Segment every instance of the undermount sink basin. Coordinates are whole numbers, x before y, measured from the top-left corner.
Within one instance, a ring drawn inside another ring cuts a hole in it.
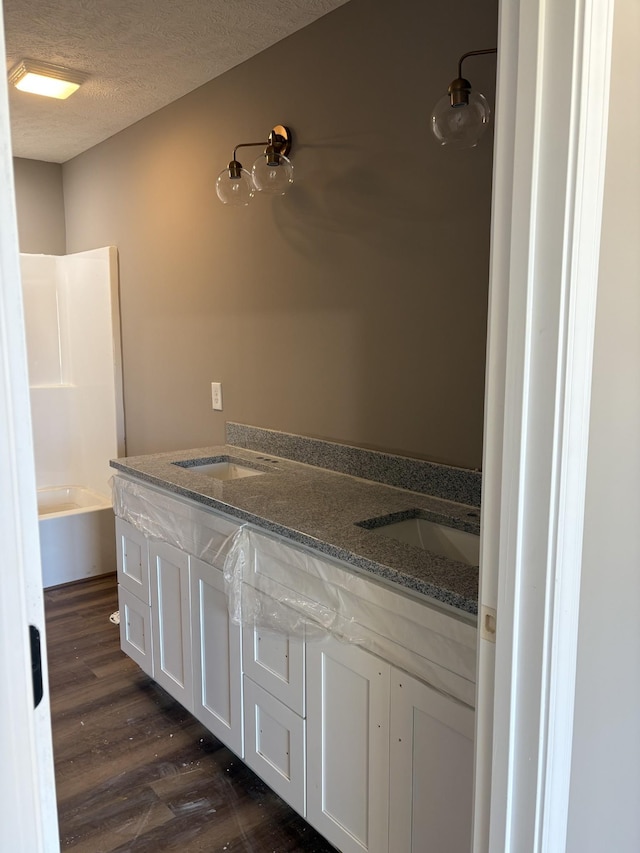
[[[444,557],[473,566],[479,566],[479,536],[475,534],[453,528],[419,517],[415,517],[376,526],[369,528],[379,535],[432,552]]]
[[[187,470],[195,472],[220,480],[232,480],[264,474],[266,472],[255,468],[229,457],[220,457],[220,458],[205,460],[186,460],[172,463]]]

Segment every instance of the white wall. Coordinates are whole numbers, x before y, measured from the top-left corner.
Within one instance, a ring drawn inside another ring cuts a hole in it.
[[[635,98],[629,103],[629,84],[640,82],[640,4],[635,0],[616,0],[609,135],[594,367],[577,676],[572,777],[567,850],[571,853],[637,853],[640,849],[640,113]]]

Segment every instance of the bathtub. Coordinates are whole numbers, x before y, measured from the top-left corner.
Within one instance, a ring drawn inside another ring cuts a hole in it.
[[[116,569],[114,516],[110,499],[81,486],[72,485],[37,490],[43,584],[45,588],[104,574],[114,573]]]

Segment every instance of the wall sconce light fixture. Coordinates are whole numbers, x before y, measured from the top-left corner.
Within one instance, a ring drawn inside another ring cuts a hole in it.
[[[441,145],[447,145],[453,148],[470,148],[475,147],[488,125],[490,118],[490,109],[486,99],[482,94],[472,91],[470,82],[462,76],[462,65],[465,59],[472,56],[497,53],[497,48],[466,52],[458,61],[458,76],[449,86],[448,93],[439,100],[433,109],[431,120],[433,133]]]
[[[59,99],[66,99],[78,89],[82,83],[88,79],[88,75],[84,73],[70,70],[63,67],[28,59],[23,59],[10,70],[8,77],[9,83],[20,90],[31,93]]]
[[[287,155],[291,149],[292,138],[290,129],[281,125],[276,125],[271,131],[266,142],[241,143],[234,148],[233,157],[228,166],[221,172],[216,181],[216,191],[221,203],[239,206],[247,205],[253,197],[256,191],[278,195],[285,194],[293,182],[293,166]],[[240,147],[264,146],[264,152],[255,160],[250,174],[236,158],[236,152]]]

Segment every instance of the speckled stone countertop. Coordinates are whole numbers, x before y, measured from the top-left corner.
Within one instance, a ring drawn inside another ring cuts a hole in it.
[[[479,509],[475,507],[344,474],[232,445],[223,445],[112,460],[110,466],[128,475],[284,537],[381,579],[470,614],[477,614],[478,569],[385,537],[375,531],[375,520],[399,520],[417,516],[474,533],[479,533]],[[191,467],[200,461],[208,461],[218,457],[230,457],[261,471],[263,475],[220,481]],[[373,520],[364,528],[358,523]]]

